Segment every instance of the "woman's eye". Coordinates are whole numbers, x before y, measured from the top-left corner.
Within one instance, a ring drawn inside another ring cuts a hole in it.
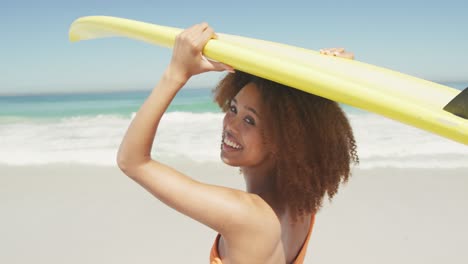
[[[230,106],[229,110],[234,113],[237,113],[237,110],[235,106]]]
[[[247,117],[243,120],[245,120],[245,122],[251,125],[255,125],[255,120],[254,119],[250,117]]]

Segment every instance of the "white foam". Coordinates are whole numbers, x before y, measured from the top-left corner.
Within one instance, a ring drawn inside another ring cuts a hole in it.
[[[223,114],[213,113],[196,113],[174,112],[166,115],[162,118],[158,134],[159,141],[155,144],[155,152],[160,155],[179,156],[177,155],[185,156],[197,161],[218,161],[221,141],[222,125]]]
[[[358,115],[349,115],[350,121],[353,128],[358,146],[358,151],[361,161],[361,167],[373,167],[380,166],[432,168],[436,168],[468,167],[468,148],[464,145],[436,135],[374,114],[367,113]]]
[[[60,162],[83,163],[91,164],[108,165],[114,164],[116,150],[119,144],[129,120],[112,116],[102,116],[92,117],[77,117],[59,120],[60,121],[45,121],[41,122],[33,121],[0,125],[0,163],[16,165],[39,164],[43,164]]]
[[[134,114],[128,117],[123,117],[108,115],[101,115],[93,117],[76,117],[53,121],[49,120],[40,121],[23,119],[9,122],[4,120],[0,123],[0,163],[16,165],[43,164],[62,162],[115,166],[115,157],[122,138]],[[368,168],[377,166],[435,168],[468,167],[468,148],[464,145],[443,138],[399,123],[373,114],[355,114],[349,116],[353,127],[358,145],[358,153],[361,160],[360,167]],[[156,156],[178,157],[183,156],[196,161],[219,161],[219,152],[221,137],[223,113],[199,113],[173,112],[165,115],[161,121],[153,151]]]

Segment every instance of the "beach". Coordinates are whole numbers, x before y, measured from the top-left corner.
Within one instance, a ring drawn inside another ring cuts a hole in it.
[[[0,230],[0,263],[208,263],[209,251],[216,236],[215,232],[164,205],[127,177],[115,166],[98,166],[61,163],[57,164],[20,166],[0,165],[0,206],[2,210]],[[316,219],[316,223],[308,249],[305,263],[468,263],[468,252],[464,249],[468,242],[468,226],[468,176],[466,168],[451,169],[383,168],[355,169],[351,180],[342,187],[332,203],[325,202]],[[243,180],[238,171],[219,162],[195,162],[188,159],[175,158],[164,161],[202,182],[244,189]]]
[[[215,232],[164,205],[122,173],[115,164],[117,150],[127,127],[149,91],[77,94],[48,94],[0,97],[0,263],[36,264],[87,263],[208,263],[209,252],[216,236]],[[468,190],[468,150],[466,146],[412,127],[360,110],[343,106],[353,128],[358,147],[359,162],[349,182],[342,187],[332,203],[325,202],[317,216],[305,263],[468,263],[468,252],[464,250],[468,242]],[[221,139],[223,114],[212,101],[211,88],[181,90],[161,120],[153,150],[153,157],[170,165],[199,181],[244,190],[243,179],[238,170],[224,165],[219,159],[219,146]]]
[[[173,61],[171,49],[155,46],[153,42],[119,37],[116,31],[108,32],[98,40],[76,42],[71,30],[73,21],[86,16],[112,16],[177,28],[187,28],[197,23],[207,22],[222,39],[212,40],[203,53],[209,60],[222,57],[219,61],[229,64],[237,71],[244,71],[281,81],[278,68],[294,87],[300,87],[336,100],[348,118],[354,136],[360,163],[353,166],[350,181],[343,184],[332,201],[324,197],[323,206],[317,213],[304,264],[413,264],[468,263],[468,145],[433,133],[445,133],[433,127],[439,122],[458,131],[466,129],[444,115],[433,114],[429,109],[444,107],[456,95],[468,88],[468,36],[466,28],[468,1],[397,1],[364,1],[321,2],[255,1],[215,2],[181,1],[79,1],[3,1],[1,7],[2,56],[0,86],[0,264],[84,264],[209,263],[210,250],[217,235],[215,231],[165,205],[123,173],[116,164],[117,152],[127,129],[146,99]],[[227,166],[220,159],[224,114],[214,99],[213,91],[228,72],[211,72],[193,76],[177,94],[162,117],[151,152],[152,158],[169,165],[200,182],[244,190],[245,184],[239,169]],[[355,62],[343,61],[339,58],[315,58],[310,64],[296,50],[287,55],[262,56],[261,47],[223,41],[228,35],[241,36],[312,51],[339,46],[354,54]],[[82,22],[73,27],[85,38],[93,38],[104,33],[103,27]],[[292,138],[296,135],[289,122],[281,122],[283,134]],[[416,95],[410,100],[400,100],[399,90]],[[137,24],[139,29],[132,38],[154,28]],[[407,125],[372,112],[388,116],[400,116]],[[260,120],[264,110],[249,106]],[[290,104],[275,103],[275,107],[292,110]],[[422,103],[437,97],[444,103]],[[403,117],[406,112],[414,112],[414,120]],[[391,73],[375,70],[375,66],[395,71]],[[217,55],[219,43],[226,47]],[[335,166],[334,161],[327,159],[327,166]],[[340,93],[344,88],[351,89],[351,93]],[[429,81],[412,82],[416,77]],[[88,27],[95,27],[95,32],[86,32]],[[263,120],[255,122],[263,130]],[[290,66],[290,59],[301,62]],[[258,70],[258,66],[265,68],[265,75]],[[433,118],[435,123],[421,124]],[[264,102],[270,105],[269,95]]]

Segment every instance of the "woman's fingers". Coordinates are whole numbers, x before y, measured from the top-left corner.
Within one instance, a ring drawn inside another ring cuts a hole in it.
[[[222,63],[208,60],[203,56],[202,52],[204,47],[209,40],[216,37],[214,30],[206,23],[199,23],[185,30],[178,35],[174,47],[173,58],[170,64],[185,76],[189,78],[190,76],[209,71],[225,71],[233,72],[233,68]]]
[[[327,55],[332,55],[341,53],[345,51],[345,49],[343,48],[325,48],[327,49],[322,49],[321,48],[320,53]]]
[[[207,26],[203,31],[199,37],[198,40],[198,46],[197,48],[201,51],[202,51],[207,42],[211,39],[215,37],[215,35],[214,31],[211,27]]]
[[[214,31],[213,30],[207,23],[203,22],[204,23],[196,24],[180,33],[178,37],[182,42],[186,42],[190,47],[196,51],[201,51],[208,40],[214,35]]]
[[[203,56],[204,64],[205,69],[209,71],[227,71],[231,73],[233,73],[235,72],[234,68],[226,64],[208,59],[207,58]]]
[[[320,49],[320,53],[326,55],[333,56],[350,59],[354,59],[354,55],[352,52],[348,52],[343,48],[327,48],[325,49]]]
[[[350,52],[343,52],[338,55],[337,56],[344,58],[350,59],[354,59],[354,53]]]
[[[223,63],[207,59],[206,57],[202,55],[204,67],[205,70],[210,71],[227,71],[232,73],[234,72],[234,68],[230,66]],[[218,37],[217,36],[214,31],[211,27],[207,26],[202,33],[199,38],[198,44],[198,48],[201,52],[206,44],[210,39],[214,39]]]

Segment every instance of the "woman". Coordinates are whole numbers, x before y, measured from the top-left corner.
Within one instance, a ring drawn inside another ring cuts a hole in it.
[[[357,160],[353,135],[347,120],[340,108],[334,102],[240,72],[234,73],[232,68],[224,64],[207,60],[202,55],[201,51],[209,39],[216,37],[214,32],[205,22],[185,30],[177,37],[171,61],[161,79],[134,118],[121,144],[118,155],[118,165],[125,173],[163,202],[180,212],[216,230],[219,234],[213,246],[210,259],[211,263],[302,263],[316,213],[326,193],[331,198],[337,191],[340,182],[347,180],[350,173],[350,162]],[[226,164],[239,167],[245,179],[247,190],[243,191],[201,183],[151,158],[150,153],[159,121],[173,98],[191,76],[205,72],[226,70],[230,72],[220,83],[215,91],[215,99],[226,113],[224,120],[221,147],[221,158]],[[346,57],[352,56],[340,50],[328,50],[323,52]]]

